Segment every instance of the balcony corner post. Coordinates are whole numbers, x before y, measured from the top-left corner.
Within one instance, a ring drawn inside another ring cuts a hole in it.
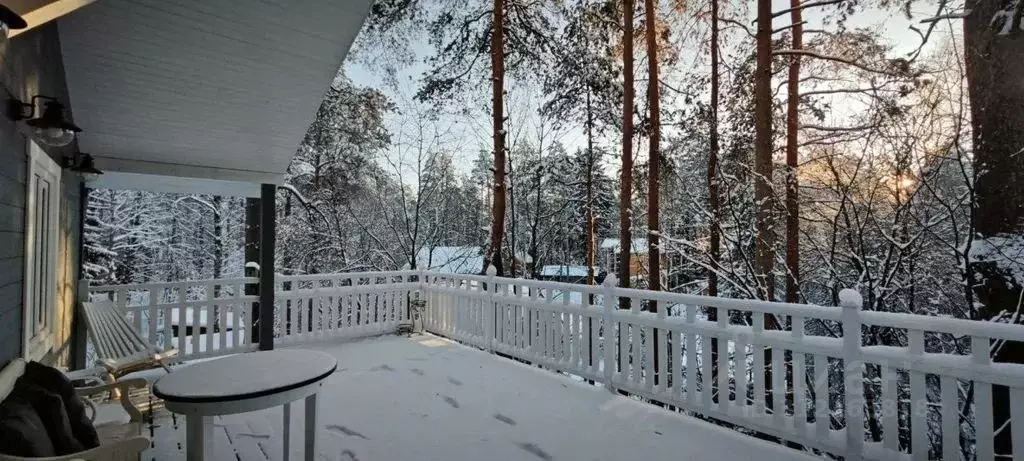
[[[259,284],[259,350],[273,350],[274,344],[275,302],[275,260],[274,260],[276,241],[276,194],[277,186],[273,184],[261,184],[260,209],[260,240],[259,255],[260,259]]]
[[[864,365],[861,354],[862,340],[862,322],[860,317],[863,301],[859,292],[853,289],[842,289],[839,294],[840,303],[842,310],[841,317],[843,328],[843,354],[845,381],[845,385],[846,439],[847,451],[845,459],[853,461],[857,461],[863,459],[864,431]]]
[[[605,388],[614,393],[613,376],[615,364],[614,357],[614,352],[615,348],[613,330],[613,311],[618,304],[616,293],[616,286],[619,282],[613,274],[608,274],[603,282],[603,287],[604,293],[602,301],[603,313],[602,338],[604,357],[603,364],[602,362]]]
[[[89,288],[92,280],[86,278],[78,279],[77,291],[73,306],[71,310],[72,320],[72,334],[73,336],[71,360],[72,369],[83,369],[87,367],[86,358],[86,353],[88,346],[88,334],[80,307],[82,303],[89,301]]]

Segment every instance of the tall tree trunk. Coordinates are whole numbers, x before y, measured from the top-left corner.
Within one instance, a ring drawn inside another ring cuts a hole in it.
[[[620,185],[620,220],[619,245],[620,253],[619,282],[620,286],[626,288],[630,287],[631,264],[631,198],[632,194],[633,140],[634,75],[633,52],[634,28],[633,24],[634,10],[633,0],[623,0],[623,34],[624,94],[622,129],[622,153]],[[629,297],[620,297],[620,308],[629,308]]]
[[[772,189],[773,151],[773,141],[771,79],[771,53],[772,15],[771,0],[758,0],[757,9],[756,62],[755,77],[755,141],[754,176],[755,184],[754,197],[756,210],[755,229],[755,272],[758,288],[758,298],[770,301],[774,300],[774,278],[773,274],[775,231],[773,226],[774,196]],[[766,407],[772,411],[783,411],[774,405],[772,378],[773,348],[765,347],[765,373]],[[778,329],[778,325],[773,315],[763,313],[765,329]]]
[[[980,314],[983,318],[1020,323],[1020,311],[1023,281],[1013,275],[1021,270],[1022,261],[999,256],[1014,244],[1019,248],[1024,230],[1024,155],[1019,155],[1024,148],[1024,94],[1024,36],[1020,29],[1020,9],[1014,11],[1001,21],[993,21],[1005,3],[1015,3],[992,0],[968,1],[967,9],[971,11],[964,21],[965,55],[972,124],[976,181],[975,219],[977,238],[972,244],[972,275],[978,300],[983,304]],[[1009,396],[1006,386],[995,386],[993,394],[994,425],[1001,428],[1009,418]],[[992,359],[998,362],[1024,363],[1024,343],[1006,341],[994,350]],[[995,437],[995,452],[1008,454],[1012,452],[1011,432],[1008,428]],[[1013,452],[1014,460],[1024,455]]]
[[[709,230],[710,234],[709,251],[712,269],[708,274],[708,296],[718,296],[718,275],[717,270],[720,258],[720,239],[721,219],[720,214],[719,149],[718,111],[719,105],[719,32],[718,13],[719,7],[718,0],[711,0],[711,80],[709,137],[710,149],[708,161],[707,176],[710,216]],[[713,314],[709,314],[709,320],[717,320],[717,309],[713,309]]]
[[[710,233],[709,250],[711,269],[708,274],[708,296],[718,296],[718,270],[720,258],[720,239],[721,219],[720,215],[719,150],[718,114],[719,102],[719,25],[718,21],[719,9],[718,0],[711,0],[711,41],[710,46],[711,62],[710,127],[709,140],[710,148],[707,171],[708,194],[710,217],[709,229]],[[718,338],[711,338],[712,374],[718,377]],[[709,321],[718,321],[718,309],[707,309],[706,314]],[[720,392],[717,380],[712,380],[712,394],[717,404]],[[746,389],[736,389],[737,400],[746,396]]]
[[[648,95],[650,123],[649,158],[647,211],[648,237],[648,289],[657,291],[661,289],[660,254],[659,242],[660,218],[660,115],[657,43],[654,0],[645,0],[645,32],[649,78],[648,89]],[[656,303],[651,303],[651,312],[656,311]]]
[[[519,264],[516,245],[516,225],[515,196],[514,173],[511,152],[507,153],[507,171],[508,183],[507,192],[509,211],[509,238],[508,238],[511,256],[510,267],[510,277],[517,277],[520,269]]]
[[[799,255],[799,197],[798,154],[799,104],[800,55],[794,54],[790,58],[787,86],[788,98],[787,104],[786,187],[785,201],[786,205],[786,302],[799,303],[799,282],[800,278]],[[802,11],[799,0],[790,0],[792,31],[792,50],[802,50]]]
[[[534,213],[530,234],[530,250],[532,278],[537,279],[539,275],[539,256],[538,245],[539,223],[541,211],[541,202],[542,168],[537,168],[535,175],[535,180]],[[538,151],[538,165],[543,164],[543,158],[542,151]]]
[[[773,267],[774,259],[773,250],[775,235],[772,219],[773,208],[772,179],[772,137],[771,48],[772,20],[771,0],[758,0],[757,9],[758,15],[756,41],[755,100],[755,156],[754,160],[755,184],[754,197],[756,210],[755,229],[755,266],[759,299],[770,300],[774,299],[773,278]]]
[[[493,173],[494,177],[492,205],[492,216],[489,254],[485,255],[483,271],[489,265],[494,265],[498,275],[504,275],[501,252],[505,221],[506,195],[505,172],[506,158],[504,144],[504,114],[503,107],[504,85],[504,0],[493,0],[492,53],[492,117],[494,168]]]
[[[587,170],[585,178],[586,194],[586,214],[585,233],[587,240],[586,246],[587,276],[587,285],[595,285],[595,276],[594,272],[595,260],[595,224],[593,206],[593,172],[595,163],[594,159],[593,142],[593,111],[591,97],[591,92],[588,85],[586,97],[586,115],[587,119],[586,123],[587,149]]]
[[[648,85],[648,96],[650,124],[648,185],[647,209],[648,225],[648,289],[657,291],[661,289],[660,251],[659,243],[660,221],[659,217],[660,209],[660,114],[657,41],[654,0],[645,0],[645,32],[649,78]],[[658,341],[654,341],[653,347],[654,383],[659,385],[660,371],[658,366],[660,353]],[[657,302],[649,302],[648,312],[657,312]],[[656,327],[653,331],[654,339],[660,336]]]

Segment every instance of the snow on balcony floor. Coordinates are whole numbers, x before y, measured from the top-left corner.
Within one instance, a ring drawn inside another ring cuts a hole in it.
[[[762,461],[817,459],[802,453],[633,400],[558,374],[525,365],[429,335],[408,337],[387,336],[340,344],[315,344],[304,348],[326,351],[338,359],[338,372],[328,379],[320,395],[318,460],[444,460],[546,460],[701,459],[714,460],[755,459]],[[219,457],[242,459],[280,459],[282,411],[278,408],[217,419]],[[141,459],[184,459],[183,418],[172,424],[169,417],[158,419],[154,448]],[[293,405],[292,459],[302,459],[302,404]]]

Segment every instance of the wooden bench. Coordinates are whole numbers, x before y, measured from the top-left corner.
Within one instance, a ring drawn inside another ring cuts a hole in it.
[[[104,368],[108,375],[108,382],[113,382],[116,378],[132,372],[161,367],[170,372],[168,361],[177,355],[177,349],[164,350],[148,342],[129,323],[112,302],[82,302],[82,312],[88,333],[97,354],[97,364]]]

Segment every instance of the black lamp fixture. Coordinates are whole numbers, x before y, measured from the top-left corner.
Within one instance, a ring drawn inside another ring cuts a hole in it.
[[[17,30],[27,28],[27,23],[21,16],[14,12],[4,5],[0,5],[0,44],[7,40],[9,30]]]
[[[95,180],[98,176],[104,173],[95,166],[94,159],[90,154],[80,152],[72,156],[64,157],[63,167],[69,169],[74,172],[80,173],[87,182]]]
[[[67,120],[64,113],[64,106],[56,98],[40,95],[32,96],[31,103],[25,103],[13,98],[8,101],[7,114],[8,118],[15,121],[31,118],[25,123],[33,129],[34,134],[42,143],[55,147],[66,146],[74,140],[76,133],[83,131],[79,127]],[[42,114],[32,119],[36,112],[36,99],[44,100]]]

